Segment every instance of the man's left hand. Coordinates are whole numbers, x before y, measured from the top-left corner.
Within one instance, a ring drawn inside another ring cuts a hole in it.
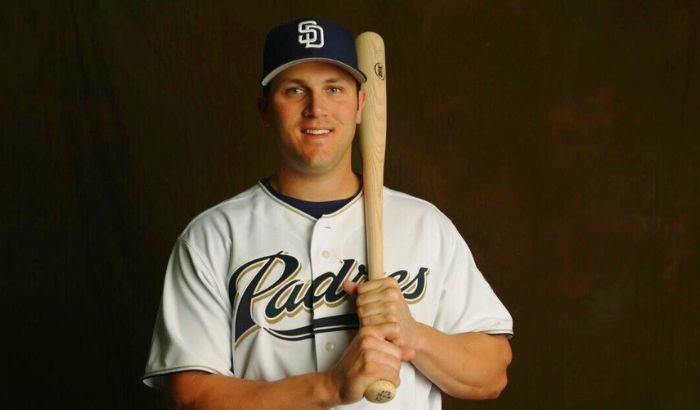
[[[381,279],[365,282],[358,284],[348,281],[343,283],[344,290],[350,295],[355,297],[357,313],[361,325],[380,325],[386,328],[388,335],[386,339],[402,349],[402,361],[410,361],[415,357],[420,326],[413,318],[396,278],[386,277]]]

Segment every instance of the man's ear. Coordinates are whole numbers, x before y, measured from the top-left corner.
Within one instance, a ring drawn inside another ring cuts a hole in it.
[[[269,110],[268,101],[266,97],[262,96],[258,96],[256,103],[258,110],[260,116],[262,121],[265,126],[270,126],[269,115]]]
[[[358,110],[356,116],[356,124],[360,124],[361,122],[362,114],[362,110],[364,106],[366,99],[366,93],[362,90],[361,89],[358,93]]]

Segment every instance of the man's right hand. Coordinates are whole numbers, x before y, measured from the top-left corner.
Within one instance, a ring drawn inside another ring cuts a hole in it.
[[[338,363],[326,372],[330,377],[337,389],[339,401],[343,404],[353,403],[362,399],[365,391],[372,383],[380,379],[389,381],[398,387],[400,383],[399,375],[402,359],[402,352],[400,348],[385,339],[387,330],[380,326],[362,326],[355,337],[345,351]]]

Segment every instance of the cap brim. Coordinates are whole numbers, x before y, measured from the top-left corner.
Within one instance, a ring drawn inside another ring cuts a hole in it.
[[[337,66],[343,69],[353,76],[358,82],[363,83],[367,80],[365,75],[360,71],[348,65],[337,60],[327,58],[315,57],[309,57],[288,62],[280,66],[273,70],[264,77],[261,82],[263,87],[269,84],[275,76],[286,69],[298,64],[306,62],[316,62],[314,61],[329,63]]]

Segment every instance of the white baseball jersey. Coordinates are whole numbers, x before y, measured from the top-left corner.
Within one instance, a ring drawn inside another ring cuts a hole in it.
[[[184,231],[176,242],[167,268],[161,305],[156,322],[144,382],[150,386],[159,386],[162,375],[185,370],[198,370],[241,378],[272,381],[295,375],[326,370],[337,362],[356,332],[358,324],[353,301],[345,295],[341,285],[344,280],[366,280],[364,214],[362,195],[357,196],[337,212],[315,219],[280,200],[260,184],[202,213]],[[397,279],[414,319],[449,334],[478,331],[495,334],[512,334],[512,318],[477,268],[467,246],[449,219],[432,205],[422,200],[384,188],[385,272]],[[389,403],[373,404],[364,399],[341,409],[441,409],[440,391],[410,363],[403,363],[396,397]]]

